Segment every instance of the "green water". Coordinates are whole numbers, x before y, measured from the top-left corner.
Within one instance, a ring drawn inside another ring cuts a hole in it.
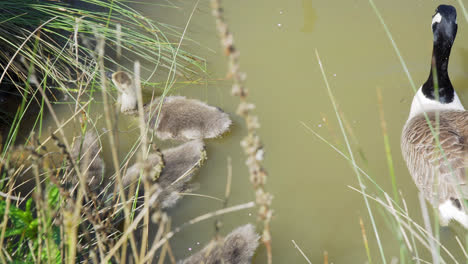
[[[382,262],[363,197],[347,186],[358,187],[357,178],[348,162],[304,127],[302,121],[344,151],[345,145],[315,55],[317,48],[339,107],[353,131],[352,146],[357,162],[387,193],[392,194],[391,181],[387,165],[378,109],[377,88],[381,89],[397,184],[406,201],[412,218],[423,226],[417,191],[401,156],[399,144],[401,129],[408,115],[413,91],[387,36],[368,2],[364,0],[298,0],[294,1],[278,0],[223,1],[226,17],[241,55],[241,70],[247,73],[247,86],[250,90],[249,99],[256,104],[261,125],[260,134],[266,149],[265,165],[270,174],[267,187],[274,196],[273,206],[275,213],[271,228],[273,239],[273,263],[306,263],[290,240],[295,240],[313,263],[323,263],[324,251],[328,252],[330,263],[365,263],[367,259],[358,219],[363,219],[370,246],[373,263]],[[187,40],[182,41],[182,48],[207,59],[209,74],[203,77],[206,83],[178,89],[175,93],[200,99],[224,109],[235,122],[232,131],[223,138],[207,141],[208,160],[195,179],[199,184],[198,193],[222,198],[225,190],[228,157],[232,158],[233,171],[232,194],[229,200],[229,206],[252,201],[254,197],[239,141],[245,134],[244,121],[234,114],[238,100],[230,96],[230,82],[225,79],[227,63],[221,51],[209,2],[205,0],[199,2],[187,31]],[[431,18],[439,2],[428,1],[376,0],[377,4],[407,64],[417,87],[425,81],[429,72],[432,47]],[[458,35],[453,48],[449,69],[452,82],[463,103],[468,104],[468,25],[456,1],[445,1],[458,9]],[[177,259],[181,259],[200,249],[215,234],[214,219],[190,226],[170,240]],[[156,6],[153,1],[131,5],[153,19],[184,28],[197,1],[174,1],[166,6]],[[170,213],[173,217],[172,227],[178,226],[199,215],[222,208],[222,203],[212,199],[190,196],[183,199]],[[386,218],[382,207],[371,201],[371,206],[388,263],[400,256],[399,243]],[[256,210],[244,210],[223,217],[221,233],[226,234],[235,227],[256,220]],[[121,158],[125,156],[138,131],[134,122],[132,131],[127,128],[132,122],[122,117]],[[441,229],[441,241],[462,261],[462,254],[454,239],[454,229]],[[254,258],[254,263],[266,263],[265,252],[262,246]],[[419,246],[420,257],[430,261],[430,252]],[[367,190],[373,196],[377,190],[366,180]],[[105,158],[111,168],[110,157]]]

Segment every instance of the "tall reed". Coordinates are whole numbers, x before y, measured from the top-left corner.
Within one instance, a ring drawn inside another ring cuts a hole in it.
[[[247,134],[241,142],[246,158],[246,164],[249,170],[250,176],[250,180],[255,190],[256,202],[258,209],[257,217],[263,224],[263,231],[261,239],[267,250],[268,264],[272,264],[272,257],[270,224],[273,214],[271,207],[273,196],[266,189],[266,185],[268,174],[263,165],[264,150],[259,136],[257,131],[260,126],[258,119],[252,112],[255,107],[254,104],[248,101],[248,90],[245,85],[246,73],[240,71],[239,52],[234,45],[234,38],[228,27],[223,15],[223,11],[220,0],[211,0],[212,11],[216,21],[216,25],[225,54],[228,59],[228,77],[233,80],[232,95],[239,97],[240,102],[237,109],[237,114],[244,118],[247,129]]]

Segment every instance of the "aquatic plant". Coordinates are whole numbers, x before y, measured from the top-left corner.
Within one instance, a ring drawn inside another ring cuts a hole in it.
[[[228,77],[233,80],[233,84],[231,92],[233,96],[238,96],[240,100],[237,110],[237,114],[243,118],[246,124],[247,130],[247,135],[241,142],[244,152],[247,157],[246,164],[249,170],[250,176],[250,180],[255,190],[256,202],[258,209],[257,217],[263,224],[263,230],[261,240],[267,249],[268,263],[272,264],[271,239],[270,224],[273,214],[271,206],[273,195],[266,190],[266,183],[268,175],[262,163],[263,162],[264,150],[259,136],[256,131],[260,126],[257,116],[253,115],[254,104],[248,101],[248,91],[245,85],[246,73],[240,72],[239,55],[239,51],[235,48],[233,35],[229,30],[223,16],[223,10],[221,6],[220,0],[211,0],[213,14],[216,20],[216,25],[225,54],[228,59]]]

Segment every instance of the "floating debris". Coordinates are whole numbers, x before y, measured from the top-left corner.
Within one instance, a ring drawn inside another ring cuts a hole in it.
[[[159,97],[144,105],[145,118],[150,127],[155,133],[157,137],[163,140],[171,139],[187,141],[188,140],[218,137],[227,131],[232,123],[228,115],[222,109],[208,105],[198,100],[192,99],[188,99],[182,96],[167,96],[161,101]],[[118,102],[122,113],[127,114],[137,114],[137,102],[136,89],[131,76],[127,72],[119,71],[112,74],[112,80],[119,92]]]
[[[218,263],[231,264],[246,264],[251,263],[251,259],[258,245],[258,241],[260,237],[255,231],[253,224],[248,224],[237,228],[224,238],[219,238],[212,241],[203,249],[185,260],[178,262],[178,264],[193,264],[197,263],[212,264]]]
[[[194,174],[206,159],[206,154],[203,141],[199,140],[193,140],[176,147],[168,149],[162,151],[161,155],[163,160],[164,167],[161,172],[157,180],[153,179],[147,179],[158,184],[161,189],[161,193],[159,195],[159,201],[162,208],[169,208],[175,205],[177,201],[181,198],[181,193],[190,191],[191,187],[189,182]],[[139,164],[135,164],[128,169],[126,174],[122,179],[124,186],[128,186],[133,183],[137,182],[139,178],[141,168]],[[147,163],[149,166],[156,167],[162,162],[159,154],[153,153],[148,156]],[[150,176],[155,174],[149,173]]]

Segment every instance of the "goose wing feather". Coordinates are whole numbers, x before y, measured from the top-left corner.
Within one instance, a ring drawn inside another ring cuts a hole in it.
[[[468,134],[468,111],[443,111],[439,113],[439,141],[444,154],[440,150],[436,145],[436,141],[424,116],[420,115],[413,118],[407,122],[403,130],[401,143],[402,145],[403,156],[418,188],[425,196],[429,200],[434,204],[450,199],[468,198],[468,194],[467,179],[465,170],[468,166],[468,146],[467,142]],[[432,112],[427,115],[433,127],[436,130],[436,113]],[[434,186],[439,186],[438,191]]]

